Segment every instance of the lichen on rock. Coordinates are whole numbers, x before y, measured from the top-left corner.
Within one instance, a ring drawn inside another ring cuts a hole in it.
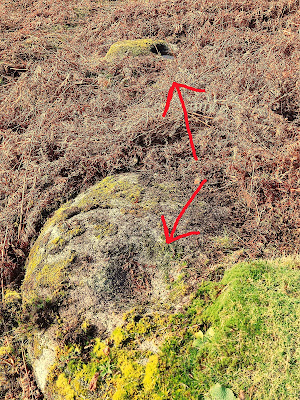
[[[197,256],[197,242],[192,239],[174,243],[172,247],[166,244],[160,219],[162,210],[167,218],[175,220],[182,207],[182,201],[179,191],[174,190],[171,197],[168,192],[170,185],[147,185],[139,174],[129,173],[116,176],[109,176],[58,209],[46,223],[31,250],[26,265],[26,272],[22,287],[23,307],[33,304],[52,304],[57,313],[57,318],[41,321],[43,314],[39,313],[39,320],[44,329],[44,333],[52,342],[51,349],[41,346],[35,351],[30,351],[33,367],[39,375],[38,384],[44,391],[47,386],[47,376],[53,360],[53,350],[58,343],[53,331],[60,326],[70,326],[73,320],[81,321],[86,320],[100,335],[111,334],[115,328],[123,324],[122,315],[136,305],[146,305],[150,309],[155,304],[163,304],[168,298],[170,290],[169,283],[176,278],[182,267],[180,260],[186,251]],[[36,348],[37,330],[30,340],[29,346]],[[65,377],[61,376],[59,382],[63,382]],[[38,372],[44,368],[43,374]]]

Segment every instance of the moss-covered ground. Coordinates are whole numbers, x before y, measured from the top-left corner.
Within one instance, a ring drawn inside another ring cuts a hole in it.
[[[299,356],[299,281],[299,259],[283,258],[270,261],[261,260],[239,263],[227,271],[220,282],[204,281],[190,296],[190,301],[181,313],[170,313],[163,309],[145,315],[138,308],[124,315],[124,325],[115,329],[111,337],[104,341],[99,338],[89,340],[83,345],[71,343],[60,348],[57,362],[52,372],[51,392],[56,393],[57,399],[93,399],[132,400],[173,399],[180,400],[208,398],[209,389],[217,384],[228,389],[228,398],[238,398],[267,400],[272,399],[297,399],[299,387],[297,360]],[[153,345],[142,346],[146,343]],[[86,322],[82,329],[86,329]]]

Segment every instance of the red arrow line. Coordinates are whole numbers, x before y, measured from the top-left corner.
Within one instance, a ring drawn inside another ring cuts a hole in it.
[[[192,137],[192,134],[190,129],[188,120],[188,116],[184,101],[181,93],[180,88],[181,87],[194,91],[199,92],[205,92],[205,90],[203,89],[198,89],[182,84],[176,83],[178,82],[173,82],[173,83],[170,88],[168,94],[165,108],[162,116],[165,117],[170,105],[171,100],[174,92],[175,87],[176,88],[182,108],[183,109],[186,126],[189,137],[190,143],[192,150],[193,155],[195,160],[198,160],[195,149]]]
[[[194,145],[191,131],[189,126],[188,117],[187,111],[185,105],[182,95],[179,88],[178,87],[176,88],[178,93],[179,99],[181,103],[184,114],[185,121],[186,123],[186,127],[189,137],[190,143],[192,150],[193,156],[195,160],[198,160],[198,157],[197,157]]]
[[[181,84],[174,82],[174,83],[176,86],[186,88],[186,89],[198,92],[205,92],[205,90],[203,89],[199,89],[195,88],[182,84]]]
[[[180,220],[184,213],[203,186],[207,181],[208,180],[204,179],[183,208],[176,220],[174,224],[173,228],[170,235],[169,232],[168,227],[167,227],[164,215],[160,216],[163,224],[165,237],[166,237],[166,243],[168,244],[173,242],[181,238],[183,238],[192,235],[197,235],[201,233],[198,231],[194,231],[190,232],[177,236],[174,239],[174,234]]]
[[[170,88],[168,92],[166,104],[164,111],[162,116],[165,117],[169,108],[170,104],[173,94],[175,88],[176,82],[173,82],[173,83]]]

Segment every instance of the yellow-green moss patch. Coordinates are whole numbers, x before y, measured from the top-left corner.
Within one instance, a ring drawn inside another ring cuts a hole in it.
[[[21,294],[18,292],[14,290],[6,289],[4,297],[4,300],[5,304],[9,304],[19,302],[21,299]]]
[[[136,183],[127,181],[127,180],[121,178],[118,180],[113,177],[109,176],[104,179],[100,182],[94,186],[83,196],[79,199],[76,205],[83,211],[87,211],[92,209],[96,207],[105,208],[111,208],[116,205],[123,199],[126,203],[128,202],[132,204],[138,200],[141,194],[142,187]]]
[[[113,378],[113,382],[116,388],[115,392],[113,395],[112,400],[136,399],[140,392],[140,388],[142,384],[143,374],[143,370],[144,368],[125,354],[122,354],[118,360],[117,367],[120,369],[121,375],[120,377]]]
[[[60,237],[56,237],[47,244],[47,248],[49,251],[50,252],[54,250],[62,250],[66,243],[66,240],[64,238]]]
[[[160,53],[166,53],[168,49],[168,46],[166,42],[162,40],[153,39],[145,38],[146,39],[129,40],[125,40],[119,41],[113,44],[110,48],[105,57],[106,60],[109,61],[113,60],[115,57],[119,57],[127,55],[134,56],[145,55],[153,53],[159,54]]]
[[[61,373],[58,377],[56,383],[57,393],[59,397],[59,399],[64,400],[62,399],[69,400],[74,400],[76,392],[75,394],[75,392],[70,385],[67,378],[64,373]]]
[[[97,239],[101,239],[106,236],[110,236],[116,234],[118,230],[118,225],[110,222],[105,222],[102,224],[97,224],[94,226],[95,232],[94,232]]]
[[[150,356],[148,361],[146,365],[143,381],[144,388],[146,393],[153,391],[157,382],[158,377],[159,373],[158,364],[159,366],[159,359],[157,354],[154,354]]]
[[[44,263],[42,254],[37,255],[37,260],[33,257],[30,261],[26,275],[23,284],[23,303],[32,302],[38,295],[35,288],[51,287],[51,294],[57,293],[62,286],[63,281],[66,279],[66,274],[67,268],[71,265],[74,260],[77,252],[70,250],[66,256],[62,259],[56,262],[52,263]]]
[[[81,226],[79,222],[78,222],[71,226],[67,223],[67,222],[63,221],[57,225],[58,230],[60,231],[64,239],[67,241],[71,240],[72,238],[80,235],[84,233],[85,229]]]

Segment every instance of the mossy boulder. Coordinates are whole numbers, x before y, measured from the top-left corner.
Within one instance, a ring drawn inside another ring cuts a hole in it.
[[[163,40],[152,39],[148,38],[143,39],[129,40],[122,40],[112,44],[105,57],[105,60],[111,61],[117,57],[123,57],[127,55],[134,56],[147,55],[152,53],[157,54],[165,55],[170,53],[170,46]]]
[[[26,272],[22,287],[22,299],[24,309],[29,310],[30,320],[34,326],[29,341],[29,350],[39,386],[43,391],[47,384],[47,374],[55,358],[56,334],[62,325],[69,334],[77,322],[85,321],[100,335],[110,334],[116,326],[122,325],[122,314],[137,305],[146,305],[150,310],[152,305],[163,304],[169,299],[170,282],[176,280],[186,265],[186,255],[199,256],[199,247],[195,237],[184,238],[171,244],[166,244],[161,218],[163,213],[168,223],[174,223],[185,202],[180,191],[174,182],[153,183],[148,186],[138,174],[129,173],[113,177],[109,176],[74,199],[63,205],[46,223],[31,250],[26,265]],[[196,201],[190,209],[194,225],[200,221],[201,207]],[[177,230],[192,230],[182,222]],[[41,332],[47,340],[40,342]],[[177,299],[173,297],[171,302],[176,303]]]

